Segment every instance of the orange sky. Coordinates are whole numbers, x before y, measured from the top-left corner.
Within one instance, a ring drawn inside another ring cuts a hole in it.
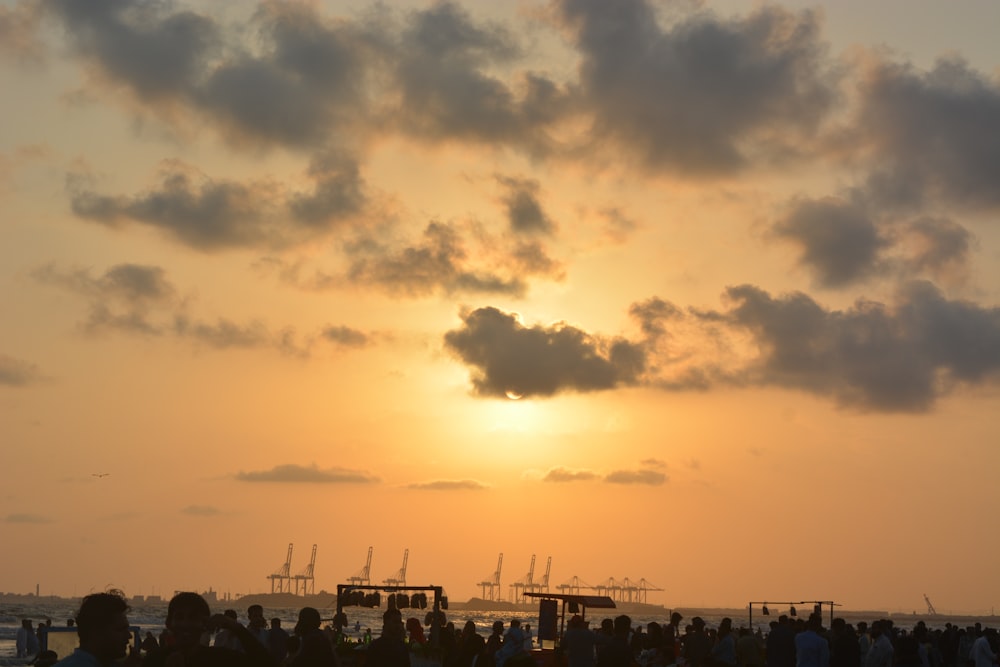
[[[317,543],[316,588],[330,590],[360,569],[373,545],[373,579],[392,576],[409,548],[409,582],[444,586],[455,600],[476,595],[504,552],[503,589],[552,556],[551,583],[643,578],[660,588],[649,600],[669,606],[737,606],[759,599],[833,599],[851,609],[921,610],[925,592],[939,611],[986,613],[1000,600],[995,512],[1000,354],[1000,189],[1000,51],[991,37],[1000,9],[903,2],[774,3],[563,0],[511,3],[333,2],[116,3],[0,0],[0,85],[6,93],[0,136],[0,498],[1,591],[79,594],[113,585],[131,594],[168,594],[177,589],[262,592],[293,541],[295,573]]]

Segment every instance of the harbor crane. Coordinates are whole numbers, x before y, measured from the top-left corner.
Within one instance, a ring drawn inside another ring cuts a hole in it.
[[[536,557],[534,553],[531,558],[530,567],[528,572],[525,576],[511,584],[511,601],[516,604],[524,601],[523,592],[532,590],[534,585],[533,580]]]
[[[373,548],[371,545],[368,550],[367,558],[365,566],[356,574],[348,578],[349,584],[362,585],[370,585],[370,570],[373,552]]]
[[[549,593],[549,579],[551,570],[552,556],[548,556],[545,572],[540,582],[533,582],[525,587],[525,592],[542,593]]]
[[[496,569],[491,578],[477,583],[477,585],[482,587],[482,599],[492,601],[499,601],[501,597],[501,586],[500,582],[503,559],[502,551],[499,555]]]
[[[924,593],[923,596],[927,606],[927,610],[929,615],[936,615],[939,613],[935,609],[931,602],[930,598]]]
[[[648,591],[663,591],[664,589],[659,587],[643,578],[641,578],[638,583],[637,602],[642,603],[647,603],[647,599]]]
[[[298,595],[301,584],[302,595],[311,594],[315,594],[315,587],[314,570],[317,552],[317,546],[315,543],[312,547],[310,562],[302,572],[294,576],[295,588],[295,594]]]
[[[407,547],[404,551],[402,566],[398,572],[392,577],[383,580],[383,583],[390,586],[399,586],[406,587],[406,573],[408,562],[408,557],[409,551]]]
[[[574,575],[571,579],[556,586],[556,590],[563,594],[580,595],[581,589],[594,589],[594,587]]]
[[[287,553],[286,561],[277,571],[267,576],[271,581],[271,592],[275,593],[275,582],[277,582],[277,592],[291,592],[291,582],[290,569],[293,551],[293,543],[289,543]]]

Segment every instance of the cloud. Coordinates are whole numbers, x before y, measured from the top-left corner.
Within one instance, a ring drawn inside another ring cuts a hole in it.
[[[38,368],[35,364],[0,353],[0,386],[19,387],[24,387],[35,383],[41,380],[42,376]]]
[[[640,464],[645,467],[661,469],[666,468],[667,466],[666,462],[654,458],[644,459],[645,460],[640,461]]]
[[[221,510],[213,506],[203,505],[189,505],[180,510],[181,513],[189,516],[200,517],[210,517],[219,516],[223,514]]]
[[[538,197],[540,189],[539,183],[535,180],[498,176],[497,180],[504,188],[506,192],[502,198],[506,211],[511,231],[515,233],[533,233],[550,235],[555,232],[556,226],[543,209]]]
[[[569,32],[581,58],[579,77],[579,107],[595,119],[591,134],[595,142],[605,142],[630,155],[647,168],[672,172],[689,178],[736,172],[751,165],[754,157],[772,158],[794,153],[799,145],[806,145],[834,104],[836,79],[825,63],[826,45],[820,41],[820,14],[816,10],[794,13],[776,6],[764,6],[743,17],[723,19],[704,9],[689,11],[673,7],[669,22],[662,26],[651,4],[643,0],[559,0],[555,3],[562,26]]]
[[[586,481],[594,480],[598,478],[598,474],[590,470],[576,469],[572,469],[561,467],[556,467],[548,470],[542,478],[542,481],[549,482],[563,482]]]
[[[223,316],[208,320],[189,315],[190,302],[180,296],[163,267],[126,263],[113,266],[95,277],[90,269],[60,269],[50,264],[34,270],[31,275],[40,283],[59,287],[85,297],[88,303],[88,312],[81,325],[85,333],[95,335],[111,332],[148,336],[170,336],[209,346],[216,349],[252,349],[271,348],[289,356],[308,357],[313,338],[307,336],[301,337],[290,326],[276,331],[257,319],[239,323]]]
[[[905,230],[913,240],[914,250],[910,262],[915,271],[929,273],[935,276],[947,276],[950,272],[962,270],[965,266],[975,238],[968,229],[948,219],[928,217],[924,216],[910,223]]]
[[[489,487],[479,481],[467,479],[465,480],[437,480],[433,481],[412,483],[407,486],[407,488],[418,490],[434,490],[449,491],[472,490],[482,490]]]
[[[629,309],[629,315],[638,321],[645,336],[655,341],[667,332],[663,325],[663,321],[675,320],[683,317],[683,312],[673,304],[658,297],[653,297],[643,302],[632,304]]]
[[[13,513],[7,515],[4,520],[8,523],[31,524],[41,524],[52,523],[52,519],[41,515],[26,513]]]
[[[159,335],[163,333],[163,326],[152,322],[151,317],[158,309],[173,307],[176,303],[176,290],[167,277],[165,270],[158,266],[123,263],[111,267],[95,278],[89,269],[61,270],[51,264],[40,267],[32,272],[33,278],[42,284],[53,285],[88,298],[89,311],[83,326],[85,331],[92,334],[108,330],[118,330],[141,335]]]
[[[125,87],[146,108],[174,121],[182,108],[210,121],[232,142],[255,145],[272,144],[311,149],[337,138],[351,137],[357,118],[364,118],[368,109],[365,82],[369,69],[366,62],[378,60],[378,53],[350,22],[328,20],[307,3],[262,2],[246,26],[224,26],[208,15],[176,7],[173,3],[78,3],[71,0],[46,0],[45,7],[64,24],[78,56],[100,73],[100,79]]]
[[[377,482],[378,478],[373,476],[366,472],[334,467],[325,469],[321,469],[315,464],[304,466],[296,464],[281,464],[267,470],[245,472],[241,471],[234,476],[237,480],[249,482],[315,483],[322,484],[364,484]]]
[[[893,307],[862,300],[846,311],[828,310],[800,291],[776,298],[757,287],[745,285],[727,289],[727,297],[732,305],[721,317],[733,328],[749,332],[759,353],[739,373],[748,384],[782,386],[834,398],[839,404],[864,410],[892,412],[923,412],[958,384],[975,385],[995,381],[1000,370],[1000,308],[986,308],[970,302],[947,299],[932,283],[915,281],[902,288]]]
[[[663,484],[669,479],[665,474],[654,470],[618,470],[609,473],[604,477],[604,481],[615,484],[630,485],[645,485],[658,486]]]
[[[355,284],[378,286],[393,294],[413,297],[428,295],[439,290],[449,294],[455,292],[520,295],[526,291],[526,285],[519,277],[507,277],[491,272],[476,272],[470,266],[469,256],[462,237],[453,226],[433,221],[426,226],[421,242],[397,250],[373,243],[360,245],[353,250],[354,256],[347,278]]]
[[[347,347],[354,347],[358,348],[368,346],[372,341],[371,336],[359,330],[344,326],[331,326],[322,329],[321,336],[325,339],[340,346]]]
[[[466,10],[452,2],[440,2],[427,9],[408,13],[396,43],[391,76],[392,88],[399,91],[396,119],[399,129],[409,135],[433,141],[453,140],[523,147],[532,153],[541,154],[550,149],[551,141],[544,128],[559,119],[567,97],[557,84],[538,72],[524,73],[515,86],[498,78],[495,73],[511,65],[522,52],[513,33],[500,24],[474,21]]]
[[[996,209],[1000,204],[1000,140],[1000,81],[973,69],[958,57],[941,58],[929,71],[922,72],[910,65],[879,60],[870,62],[862,72],[860,110],[849,142],[867,148],[866,154],[874,164],[866,185],[872,199],[885,207],[919,208],[938,201],[962,208]]]
[[[245,247],[280,248],[322,237],[360,213],[367,201],[364,184],[357,163],[340,153],[327,153],[315,156],[307,175],[315,184],[311,193],[293,192],[277,183],[266,181],[237,182],[210,178],[192,167],[174,160],[163,162],[158,186],[146,192],[132,196],[108,196],[80,187],[71,187],[71,207],[76,216],[114,227],[119,227],[129,222],[150,226],[189,247],[206,252]]]
[[[732,286],[725,291],[726,308],[719,310],[679,309],[656,297],[634,305],[631,310],[644,327],[642,341],[603,337],[563,324],[525,327],[516,316],[488,306],[463,313],[463,326],[445,333],[444,346],[470,369],[473,392],[482,397],[504,398],[510,392],[528,396],[551,396],[557,393],[612,390],[638,384],[674,392],[729,387],[781,387],[831,399],[844,408],[877,412],[925,412],[958,387],[986,387],[1000,382],[1000,308],[950,298],[928,281],[912,281],[901,287],[891,305],[861,299],[843,310],[825,308],[802,291],[775,296],[754,285]],[[656,340],[661,312],[671,321],[670,336]]]
[[[511,392],[524,396],[550,396],[563,392],[585,392],[611,389],[638,383],[646,364],[645,353],[642,348],[623,339],[608,339],[592,336],[577,328],[561,323],[547,327],[539,325],[528,327],[521,324],[515,315],[486,306],[463,314],[463,327],[445,333],[444,346],[472,370],[472,382],[475,393],[480,396],[501,397]]]
[[[820,285],[827,287],[841,287],[857,282],[880,269],[880,252],[890,244],[880,236],[876,223],[862,205],[834,198],[819,200],[803,200],[796,202],[787,216],[772,227],[774,234],[797,245],[801,251],[800,262],[814,273]]]

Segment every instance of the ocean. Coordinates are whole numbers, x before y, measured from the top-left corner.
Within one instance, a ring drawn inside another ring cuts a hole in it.
[[[29,598],[21,598],[16,602],[0,602],[0,666],[24,665],[28,661],[16,659],[15,636],[23,618],[30,618],[36,626],[50,618],[54,627],[67,626],[67,620],[75,615],[79,600],[45,598],[34,602]],[[872,621],[878,618],[892,618],[899,627],[912,627],[920,619],[932,628],[943,627],[947,621],[964,627],[980,621],[984,626],[1000,627],[1000,616],[935,616],[842,611],[835,612],[852,623],[862,620]],[[506,610],[465,610],[460,602],[446,612],[447,618],[460,628],[470,619],[475,623],[480,634],[487,637],[495,620],[506,622],[515,617],[537,629],[538,617],[537,608],[514,611]],[[589,609],[587,616],[593,628],[599,625],[601,619],[625,612],[631,616],[633,625],[645,625],[650,622],[667,623],[672,610],[645,605],[640,611],[608,609]],[[164,625],[166,614],[166,603],[133,605],[129,613],[130,622],[139,628],[142,637],[148,629],[158,636]],[[348,635],[359,636],[369,627],[376,636],[381,628],[382,609],[348,607],[344,609],[348,617]],[[710,627],[716,627],[723,617],[731,617],[735,627],[748,626],[748,615],[745,609],[679,609],[688,623],[693,616],[701,616]],[[284,628],[290,631],[297,619],[298,607],[268,608],[265,604],[265,619],[280,618]],[[213,612],[231,608],[238,612],[241,621],[245,622],[248,603],[236,599],[212,604]],[[770,621],[777,617],[760,616],[760,609],[754,608],[753,626],[766,632]],[[423,622],[426,610],[404,610],[404,619],[414,616]],[[318,607],[324,619],[332,618],[336,606]],[[824,615],[824,623],[828,624],[828,608]],[[800,613],[807,614],[810,610],[802,609]]]

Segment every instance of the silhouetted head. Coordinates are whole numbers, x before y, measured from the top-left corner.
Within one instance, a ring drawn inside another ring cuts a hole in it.
[[[631,620],[629,616],[625,615],[619,615],[614,620],[614,631],[616,635],[627,636],[627,635],[631,628]]]
[[[321,624],[321,618],[318,610],[311,607],[305,607],[300,610],[294,632],[298,635],[304,635],[319,629]]]
[[[208,603],[201,595],[193,592],[180,592],[175,595],[168,604],[166,626],[174,637],[178,647],[183,652],[190,651],[199,646],[202,634],[208,630],[211,613]]]
[[[80,647],[95,656],[102,662],[110,662],[126,656],[131,635],[127,614],[129,608],[124,596],[119,590],[103,593],[97,593],[85,596],[76,617],[77,633],[80,639]]]

